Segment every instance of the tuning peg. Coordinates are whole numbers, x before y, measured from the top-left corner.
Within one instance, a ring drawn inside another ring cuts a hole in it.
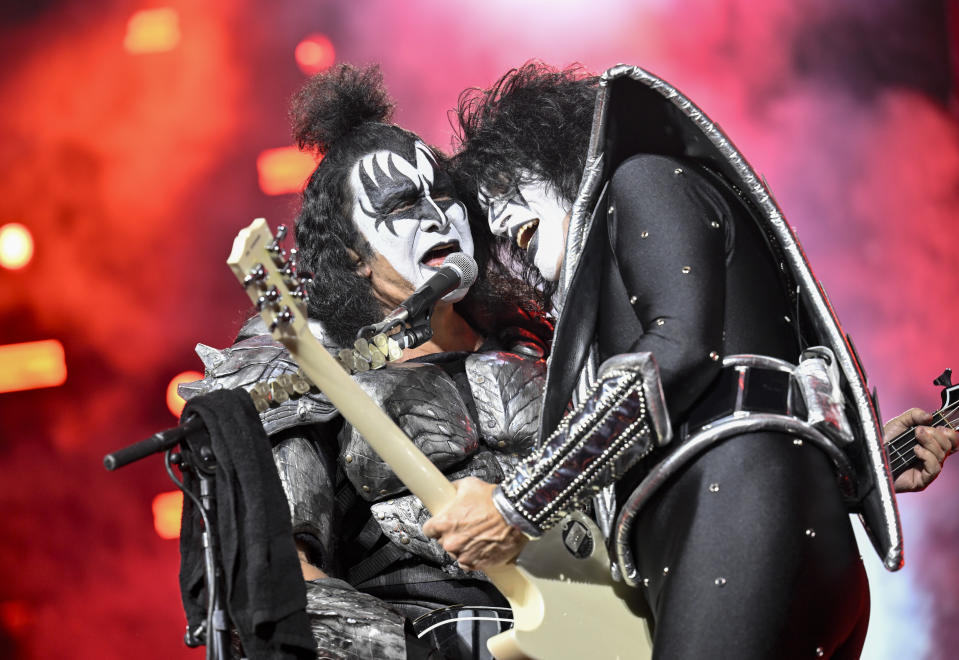
[[[262,264],[258,264],[252,268],[243,280],[243,284],[246,288],[253,284],[263,281],[267,276],[266,270]]]
[[[266,306],[275,304],[280,300],[281,295],[275,285],[261,295],[256,302],[256,307],[258,311],[262,311]]]
[[[282,325],[290,324],[294,319],[294,315],[292,311],[288,306],[284,306],[282,310],[277,314],[269,326],[269,330],[272,332]]]
[[[954,386],[951,380],[951,374],[952,370],[948,367],[940,376],[933,381],[933,384],[942,387],[950,388]]]
[[[277,226],[275,238],[275,243],[278,243],[285,239],[287,232],[287,227],[281,224]]]

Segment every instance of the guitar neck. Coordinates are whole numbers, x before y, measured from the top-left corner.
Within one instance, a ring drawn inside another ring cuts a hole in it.
[[[425,456],[385,412],[377,406],[316,339],[311,335],[281,340],[307,375],[356,429],[414,495],[420,498],[431,512],[436,512],[452,499],[455,494],[453,486],[433,463]]]
[[[894,482],[906,470],[919,465],[921,461],[914,452],[914,448],[919,444],[916,435],[916,428],[911,428],[888,442],[885,447]],[[930,426],[955,428],[959,418],[955,405],[945,406],[933,414],[933,420]]]
[[[307,321],[303,282],[293,264],[286,260],[286,253],[278,246],[286,230],[274,238],[264,219],[258,218],[237,234],[227,263],[256,305],[275,339],[282,342],[306,374],[390,467],[401,481],[434,513],[447,504],[455,495],[455,488],[436,467],[373,401],[310,332]]]

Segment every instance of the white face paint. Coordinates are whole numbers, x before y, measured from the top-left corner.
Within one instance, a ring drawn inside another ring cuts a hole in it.
[[[351,170],[349,181],[354,197],[352,219],[374,250],[388,260],[395,270],[415,289],[422,285],[441,265],[448,254],[461,251],[473,257],[473,244],[464,204],[455,199],[455,192],[448,174],[436,165],[435,157],[426,145],[419,141],[415,142],[415,164],[396,153],[384,150],[371,153],[358,160]],[[465,295],[466,289],[452,292],[442,299],[453,303]]]
[[[479,193],[479,204],[487,211],[489,227],[494,235],[507,237],[527,252],[527,259],[533,263],[545,280],[554,281],[558,280],[565,253],[565,248],[571,204],[564,200],[554,187],[541,180],[532,179],[529,183],[521,183],[505,195],[495,196],[482,187]],[[529,180],[529,174],[521,171],[518,176],[519,180]]]

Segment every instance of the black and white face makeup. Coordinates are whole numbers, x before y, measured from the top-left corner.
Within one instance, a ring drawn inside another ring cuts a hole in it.
[[[528,172],[519,172],[516,179],[522,182],[500,194],[493,194],[487,187],[481,187],[478,196],[479,203],[486,212],[490,229],[494,235],[507,237],[527,252],[527,259],[535,265],[544,279],[554,281],[558,280],[565,253],[565,246],[569,223],[571,205],[562,198],[551,185],[544,181],[533,178]]]
[[[413,150],[415,163],[392,151],[382,150],[368,154],[354,163],[349,180],[354,197],[352,219],[374,250],[388,260],[395,270],[415,289],[424,283],[452,252],[463,252],[473,257],[473,244],[464,204],[456,200],[452,181],[444,170],[438,167],[434,155],[424,143],[417,141]],[[445,301],[454,302],[462,298],[466,291],[457,290],[447,295]]]

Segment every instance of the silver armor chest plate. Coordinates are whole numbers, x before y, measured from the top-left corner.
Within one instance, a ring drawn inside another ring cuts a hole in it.
[[[538,429],[545,376],[545,361],[502,351],[471,354],[465,361],[465,370],[476,412],[474,419],[451,378],[440,368],[434,365],[405,363],[362,374],[361,385],[451,480],[471,475],[492,483],[499,483],[506,472],[532,449]],[[370,507],[385,536],[408,551],[442,567],[453,576],[481,576],[461,570],[435,541],[425,537],[421,528],[430,515],[421,501],[406,489],[351,426],[346,425],[341,435],[340,464],[358,490],[367,500],[377,500]]]
[[[512,464],[531,450],[538,427],[545,372],[544,361],[504,352],[473,353],[465,360],[465,369],[478,420],[474,418],[451,377],[440,367],[432,364],[404,363],[390,365],[383,369],[355,374],[356,381],[430,459],[441,471],[461,470],[483,444],[490,449],[504,468]],[[406,488],[353,427],[347,422],[340,434],[340,464],[349,479],[366,500],[375,501],[404,492]]]

